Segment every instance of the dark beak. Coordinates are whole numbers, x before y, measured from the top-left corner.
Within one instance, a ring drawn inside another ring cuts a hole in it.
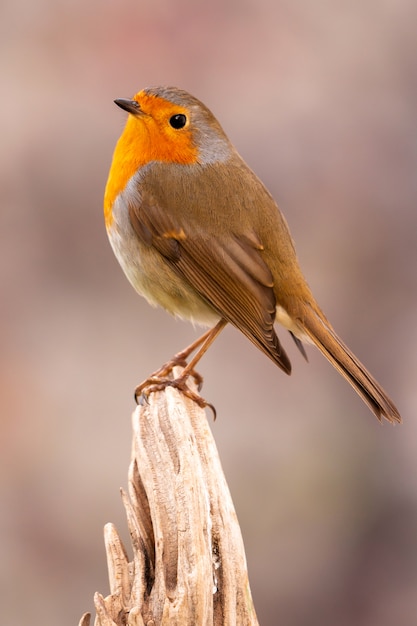
[[[137,115],[141,112],[139,103],[137,101],[128,99],[121,98],[119,99],[114,100],[115,104],[117,105],[124,110],[133,115]]]

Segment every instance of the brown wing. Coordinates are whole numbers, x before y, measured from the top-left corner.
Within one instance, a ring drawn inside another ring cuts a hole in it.
[[[136,233],[143,243],[156,249],[176,272],[185,280],[225,319],[237,328],[280,367],[287,373],[291,373],[291,364],[274,330],[276,306],[272,275],[261,254],[262,246],[254,234],[238,235],[208,235],[200,230],[196,231],[183,216],[181,225],[174,224],[168,210],[153,199],[150,194],[143,193],[141,200],[141,207],[129,205],[130,221]]]

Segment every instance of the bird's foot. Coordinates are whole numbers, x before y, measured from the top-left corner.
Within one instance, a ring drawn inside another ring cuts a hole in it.
[[[186,359],[188,355],[185,350],[177,354],[153,373],[135,389],[135,400],[138,404],[138,397],[142,395],[144,390],[151,387],[156,387],[149,392],[162,390],[167,386],[176,386],[172,384],[176,379],[173,378],[173,369],[178,366],[179,367],[186,368],[186,374],[181,375],[178,380],[184,377],[184,381],[191,375],[193,378],[199,392],[203,382],[203,377],[194,370],[188,370]]]
[[[187,397],[194,401],[202,408],[208,407],[212,410],[215,420],[216,416],[216,411],[213,405],[208,402],[197,393],[187,386],[187,379],[192,376],[199,392],[203,382],[203,378],[199,373],[194,370],[189,370],[185,369],[183,374],[176,378],[169,377],[174,367],[179,366],[187,366],[180,352],[170,361],[165,364],[139,385],[135,388],[135,400],[137,404],[141,404],[142,400],[147,402],[150,394],[158,391],[162,391],[168,386],[174,387],[180,391]]]

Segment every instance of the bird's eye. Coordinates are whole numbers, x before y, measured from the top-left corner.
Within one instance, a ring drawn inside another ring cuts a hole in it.
[[[175,114],[170,118],[169,122],[171,126],[175,129],[182,129],[185,125],[187,121],[186,115],[182,114]]]

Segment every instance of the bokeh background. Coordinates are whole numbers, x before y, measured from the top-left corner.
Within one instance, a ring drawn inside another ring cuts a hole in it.
[[[93,609],[93,592],[109,593],[102,530],[107,521],[115,522],[127,543],[126,523],[118,488],[127,484],[133,387],[199,332],[151,307],[130,288],[108,246],[102,218],[102,196],[112,152],[126,116],[112,102],[150,85],[174,84],[193,92],[213,110],[240,152],[271,190],[289,221],[303,267],[316,296],[341,335],[392,395],[406,420],[402,427],[380,426],[353,391],[312,347],[306,364],[285,332],[280,332],[293,362],[293,376],[287,377],[232,328],[226,329],[199,366],[205,378],[204,395],[217,407],[218,419],[212,426],[243,532],[255,605],[262,626],[352,626],[406,626],[417,623],[417,174],[417,5],[413,0],[311,1],[234,0],[202,2],[187,0],[60,0],[3,0],[0,8],[1,126],[0,157],[0,274],[1,280],[0,373],[1,413],[0,588],[2,620],[9,625],[74,626],[84,611]]]

